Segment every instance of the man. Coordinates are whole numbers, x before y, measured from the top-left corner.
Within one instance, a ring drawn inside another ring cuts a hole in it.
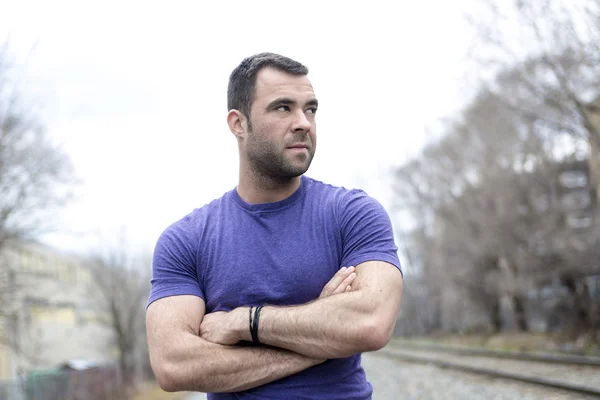
[[[360,364],[360,353],[379,349],[387,344],[391,336],[400,306],[402,279],[389,217],[379,203],[361,191],[334,187],[304,176],[315,154],[317,101],[305,66],[286,57],[270,53],[262,53],[246,59],[231,73],[228,90],[228,125],[237,140],[240,158],[239,183],[235,189],[183,218],[166,229],[158,240],[154,254],[152,288],[147,311],[147,328],[151,362],[158,382],[165,391],[208,391],[210,399],[371,399],[372,389]]]

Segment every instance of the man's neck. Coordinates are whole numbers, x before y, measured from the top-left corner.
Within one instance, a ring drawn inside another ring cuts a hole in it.
[[[299,188],[301,181],[301,176],[292,178],[276,179],[264,177],[248,176],[241,176],[237,187],[237,191],[240,196],[246,203],[253,204],[260,204],[271,203],[281,201],[289,197]]]

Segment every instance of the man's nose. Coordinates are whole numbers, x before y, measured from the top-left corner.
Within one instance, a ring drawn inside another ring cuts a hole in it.
[[[295,118],[293,128],[294,131],[299,132],[307,132],[311,127],[311,123],[305,114],[302,110],[300,110],[295,113]]]

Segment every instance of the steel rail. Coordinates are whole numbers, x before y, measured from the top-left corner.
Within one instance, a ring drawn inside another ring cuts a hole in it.
[[[502,371],[479,367],[468,366],[463,364],[445,361],[419,356],[403,354],[385,348],[372,354],[378,355],[397,360],[419,363],[432,364],[440,368],[455,370],[482,375],[518,381],[567,391],[575,393],[595,396],[600,398],[600,387],[596,387],[574,384],[558,380],[545,378],[533,375],[528,375]]]
[[[446,346],[431,344],[420,344],[404,342],[395,342],[390,344],[391,348],[443,352],[463,355],[513,359],[527,361],[576,365],[600,367],[600,357],[594,357],[549,353],[516,352],[512,351],[495,350],[482,348]]]

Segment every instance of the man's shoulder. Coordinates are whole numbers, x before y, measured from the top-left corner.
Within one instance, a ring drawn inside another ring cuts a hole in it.
[[[324,196],[335,197],[340,198],[346,196],[367,195],[362,189],[353,188],[324,182],[320,180],[306,176],[303,176],[307,183],[308,190],[314,193],[319,193]]]
[[[214,213],[219,211],[231,205],[233,201],[232,196],[233,189],[225,193],[221,196],[212,200],[209,202],[193,210],[189,215],[197,217],[202,217],[208,215],[214,215]]]
[[[377,201],[370,196],[362,189],[349,187],[327,183],[316,179],[304,176],[307,182],[308,190],[311,196],[318,198],[321,201],[326,200],[330,200],[337,206],[343,206],[355,200],[363,199],[363,201]]]
[[[231,190],[222,195],[201,206],[194,209],[190,212],[172,223],[167,227],[165,231],[180,231],[182,230],[190,232],[195,231],[205,225],[212,218],[219,218],[219,216],[223,214],[228,205],[231,201]]]

